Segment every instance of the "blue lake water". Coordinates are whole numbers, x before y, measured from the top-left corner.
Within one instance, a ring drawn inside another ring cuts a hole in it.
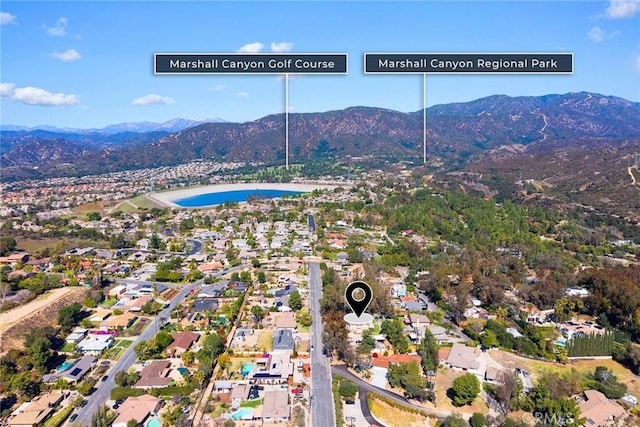
[[[256,189],[252,190],[238,190],[214,193],[208,193],[176,200],[173,202],[182,207],[199,207],[223,204],[227,202],[245,202],[250,198],[273,198],[303,194],[305,192],[297,191],[280,190],[270,189]]]

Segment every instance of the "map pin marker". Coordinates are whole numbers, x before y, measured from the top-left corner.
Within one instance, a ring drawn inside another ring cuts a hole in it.
[[[345,292],[345,298],[348,304],[358,318],[361,316],[372,301],[372,292],[371,288],[367,283],[360,281],[355,281],[348,285]]]

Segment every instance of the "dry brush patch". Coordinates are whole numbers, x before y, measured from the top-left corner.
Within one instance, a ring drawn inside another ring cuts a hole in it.
[[[85,288],[74,288],[63,296],[21,318],[12,325],[0,332],[0,344],[1,350],[0,355],[4,354],[12,349],[22,349],[25,336],[34,328],[49,326],[54,326],[57,324],[58,312],[61,308],[76,302],[82,302],[85,295]],[[20,310],[19,306],[16,310]]]

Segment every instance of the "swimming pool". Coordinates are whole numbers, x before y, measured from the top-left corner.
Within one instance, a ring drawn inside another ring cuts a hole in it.
[[[563,347],[567,347],[566,346],[567,341],[564,339],[557,339],[555,342],[555,344]]]
[[[249,375],[252,371],[254,368],[253,364],[249,363],[247,363],[242,366],[242,375],[245,376]]]
[[[160,427],[161,425],[160,419],[158,418],[153,418],[146,422],[146,427]]]
[[[238,420],[243,419],[247,420],[253,419],[253,409],[251,408],[240,408],[230,416],[235,420]]]
[[[60,365],[56,370],[59,372],[62,372],[70,368],[74,363],[74,361],[66,361]]]

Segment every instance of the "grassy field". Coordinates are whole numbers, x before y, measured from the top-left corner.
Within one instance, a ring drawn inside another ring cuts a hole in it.
[[[136,206],[140,209],[151,209],[155,207],[162,208],[163,206],[154,202],[148,198],[143,195],[141,195],[129,200],[132,204]],[[124,207],[124,204],[121,206]]]
[[[80,214],[87,214],[91,212],[98,212],[102,215],[107,215],[112,207],[119,203],[115,201],[96,201],[77,206],[71,209],[73,213]]]
[[[388,404],[377,399],[371,399],[369,404],[371,412],[375,418],[385,425],[391,426],[422,427],[427,425],[427,418],[421,415],[395,408]],[[435,425],[436,420],[430,420],[429,425]]]
[[[260,336],[259,336],[257,345],[258,349],[266,351],[270,351],[272,350],[273,342],[273,331],[268,330],[264,330],[260,332]]]
[[[467,413],[471,413],[478,412],[484,414],[488,414],[489,410],[485,401],[477,397],[472,404],[461,407],[454,406],[452,400],[447,395],[447,390],[452,386],[454,379],[465,374],[464,372],[456,371],[445,368],[437,370],[436,387],[436,403],[438,409],[455,411]]]
[[[589,372],[593,372],[597,366],[604,366],[612,371],[619,381],[627,385],[628,393],[636,396],[640,396],[640,379],[629,370],[620,364],[612,360],[587,360],[575,361],[565,365],[559,363],[539,361],[521,357],[507,352],[496,350],[488,352],[494,360],[508,368],[513,367],[520,367],[528,370],[533,378],[535,380],[547,372],[555,372],[562,373],[571,371],[571,369],[576,369],[580,374],[584,375]]]
[[[29,253],[37,252],[47,247],[52,248],[61,243],[62,239],[58,238],[52,238],[30,239],[17,238],[17,248],[25,251]],[[69,243],[69,247],[73,247],[70,241]]]

